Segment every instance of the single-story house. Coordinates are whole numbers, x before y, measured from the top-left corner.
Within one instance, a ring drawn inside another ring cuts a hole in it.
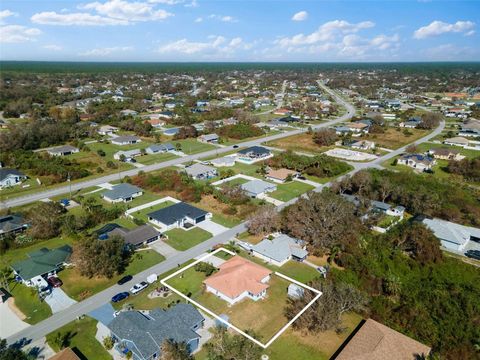
[[[124,136],[119,136],[111,139],[111,143],[117,145],[124,145],[135,144],[141,142],[142,140],[138,137],[136,136],[126,135]]]
[[[170,152],[175,150],[175,147],[170,143],[166,143],[164,144],[155,144],[148,147],[145,150],[147,154],[154,154],[159,153]]]
[[[165,125],[165,121],[157,118],[151,118],[146,121],[153,127],[156,128],[161,128]]]
[[[467,147],[469,144],[469,140],[463,137],[455,137],[451,138],[444,140],[444,144],[448,145],[455,146]]]
[[[266,159],[272,156],[273,156],[270,150],[264,147],[260,146],[253,146],[248,148],[238,151],[237,156],[238,159],[244,161],[248,162],[252,162]]]
[[[78,153],[80,150],[77,148],[73,146],[69,145],[64,145],[66,146],[62,146],[49,149],[47,151],[50,155],[55,156],[64,156],[69,155],[74,153]]]
[[[361,141],[356,141],[351,144],[350,147],[354,149],[361,150],[370,150],[375,148],[375,143],[371,141],[365,140],[359,140]]]
[[[405,165],[415,169],[421,171],[431,170],[432,166],[434,166],[436,162],[434,158],[421,154],[408,154],[401,156],[398,160],[398,164]]]
[[[69,245],[65,245],[52,250],[46,248],[42,248],[36,251],[27,254],[28,259],[17,262],[11,265],[14,272],[22,281],[26,286],[37,286],[37,284],[44,284],[45,282],[42,276],[49,277],[55,275],[63,266],[67,265],[73,250]]]
[[[459,133],[460,136],[475,137],[480,137],[480,120],[474,119],[473,118],[466,121],[462,124],[461,129]]]
[[[219,270],[212,275],[206,278],[203,282],[206,286],[206,290],[214,294],[232,305],[242,300],[247,297],[255,301],[259,300],[265,297],[269,286],[268,284],[272,271],[266,268],[245,259],[239,256],[234,256],[219,266]]]
[[[126,110],[121,110],[120,113],[121,116],[134,116],[138,115],[138,112],[134,110],[128,109],[124,109]]]
[[[371,204],[371,208],[373,211],[382,212],[386,214],[387,215],[399,217],[404,217],[405,207],[401,206],[394,206],[384,202],[373,200],[369,203]]]
[[[281,115],[285,116],[293,114],[292,113],[292,111],[287,109],[281,108],[282,109],[277,109],[273,111],[273,114],[276,115]]]
[[[261,196],[269,192],[273,192],[277,189],[277,185],[261,180],[252,180],[247,182],[240,185],[241,189],[249,196],[253,198],[258,198],[256,197]]]
[[[163,118],[170,119],[174,118],[177,115],[171,111],[163,111],[158,113],[158,116]]]
[[[101,135],[112,135],[118,132],[119,128],[109,125],[103,125],[96,131]]]
[[[281,266],[290,260],[304,261],[308,254],[305,243],[301,240],[293,238],[285,234],[279,234],[271,240],[267,238],[264,239],[259,243],[252,246],[252,253],[253,255],[277,266]]]
[[[422,122],[421,118],[419,117],[412,117],[414,118],[410,118],[408,121],[402,122],[399,123],[399,127],[408,128],[415,128],[421,124]]]
[[[163,133],[164,135],[169,136],[173,136],[177,134],[178,132],[179,134],[180,128],[169,128],[163,131]]]
[[[22,216],[13,214],[11,215],[0,216],[0,238],[12,234],[16,234],[25,231],[29,226]]]
[[[279,169],[270,169],[268,170],[266,175],[265,176],[266,179],[279,183],[284,183],[289,177],[293,178],[298,175],[298,172],[291,170],[283,168]]]
[[[463,252],[467,244],[471,241],[480,242],[480,229],[451,222],[436,218],[430,219],[431,218],[426,218],[421,222],[428,227],[441,242],[442,246],[447,249],[459,252]]]
[[[369,127],[368,124],[367,124],[360,122],[354,122],[346,124],[346,126],[351,132],[356,133],[368,132]]]
[[[134,158],[142,155],[142,153],[140,149],[132,149],[134,150],[120,151],[114,153],[113,158],[116,160],[121,160],[123,157],[127,162],[132,160]]]
[[[454,149],[440,148],[429,149],[428,153],[434,157],[435,159],[448,160],[453,160],[458,161],[464,158],[460,153],[459,151]]]
[[[150,222],[164,229],[169,230],[175,228],[190,228],[203,221],[212,217],[212,213],[206,211],[195,207],[184,202],[180,202],[158,210],[148,214],[147,215]]]
[[[431,348],[419,342],[390,328],[371,319],[367,319],[342,348],[335,358],[335,360],[383,359],[396,360],[414,360],[423,358],[427,358],[431,350]]]
[[[81,359],[71,348],[67,347],[68,348],[65,348],[53,356],[48,359],[49,360],[81,360]]]
[[[142,312],[134,310],[128,311],[122,311],[111,321],[106,326],[110,331],[112,337],[116,343],[114,348],[120,352],[122,356],[130,350],[133,354],[133,359],[138,360],[143,360],[160,359],[162,355],[161,345],[167,340],[172,340],[178,343],[186,343],[189,351],[193,352],[199,347],[200,336],[196,331],[202,328],[205,320],[198,310],[190,304],[185,304],[181,303],[165,310],[157,308],[148,312]]]
[[[199,180],[207,180],[216,177],[218,174],[217,169],[214,167],[209,166],[201,164],[202,163],[193,163],[195,164],[185,167],[185,172],[194,179]]]
[[[107,237],[110,237],[112,235],[119,235],[124,239],[125,243],[134,247],[139,247],[150,243],[160,239],[161,233],[151,226],[149,225],[141,225],[131,230],[121,227],[117,227],[111,231],[107,233]],[[105,236],[101,237],[104,238]]]
[[[113,186],[111,190],[104,191],[102,194],[102,198],[107,201],[112,203],[119,202],[128,202],[139,196],[143,195],[143,190],[136,186],[132,185],[128,183],[121,183]]]
[[[217,134],[213,133],[212,134],[208,134],[202,135],[197,138],[198,141],[205,143],[218,143],[219,139],[219,137]]]
[[[22,182],[23,181],[27,179],[27,176],[18,170],[17,169],[7,168],[0,168],[0,189],[1,189],[21,184]]]
[[[235,165],[235,157],[231,156],[227,156],[223,157],[211,160],[210,162],[213,166],[220,167],[230,167]]]

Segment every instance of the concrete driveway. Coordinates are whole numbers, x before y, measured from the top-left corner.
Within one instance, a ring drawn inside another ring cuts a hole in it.
[[[178,250],[174,249],[174,248],[167,244],[161,239],[156,241],[149,244],[149,247],[157,252],[167,258],[174,256],[178,254]]]
[[[10,308],[6,302],[0,304],[0,338],[6,338],[30,326],[29,324],[21,320],[17,316]]]
[[[209,232],[214,236],[218,235],[228,230],[228,228],[221,225],[211,220],[205,220],[195,225],[202,229]]]
[[[53,313],[59,312],[66,309],[72,305],[76,303],[76,301],[68,297],[68,295],[60,288],[53,288],[51,293],[44,299],[50,307]]]
[[[217,268],[225,262],[226,261],[214,255],[212,255],[210,256],[204,260],[205,262],[210,264]],[[203,253],[193,259],[197,260],[200,259],[205,256],[209,254],[207,253]]]

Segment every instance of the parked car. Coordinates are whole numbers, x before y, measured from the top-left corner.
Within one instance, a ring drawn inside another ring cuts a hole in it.
[[[123,300],[129,297],[130,294],[127,292],[122,292],[113,296],[111,300],[113,302],[118,302]]]
[[[117,282],[118,285],[122,285],[126,283],[131,280],[133,279],[132,275],[127,275],[123,277]]]
[[[465,254],[466,256],[473,259],[480,260],[480,250],[469,250],[465,252]]]
[[[233,145],[234,150],[235,149],[239,147],[238,145]]]
[[[143,281],[139,283],[134,285],[130,290],[130,291],[133,295],[138,293],[144,289],[148,286],[148,283],[144,281]]]
[[[52,287],[55,288],[57,288],[63,285],[63,283],[58,277],[52,276],[47,279],[48,284]]]

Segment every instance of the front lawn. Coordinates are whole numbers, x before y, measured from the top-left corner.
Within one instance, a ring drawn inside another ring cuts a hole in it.
[[[301,195],[315,188],[308,184],[297,181],[292,181],[287,183],[277,185],[277,190],[268,194],[271,197],[281,201],[288,201]]]
[[[80,301],[101,291],[113,285],[122,277],[128,274],[133,275],[145,270],[165,260],[165,258],[154,250],[141,250],[143,251],[138,251],[134,254],[130,263],[122,274],[115,276],[110,279],[102,277],[89,278],[81,275],[75,267],[65,269],[58,274],[63,283],[62,288],[69,296],[78,301]]]
[[[175,144],[179,143],[181,146],[181,151],[186,154],[194,154],[209,151],[207,150],[212,150],[217,148],[216,146],[209,144],[203,143],[195,139],[183,139],[185,140],[172,141],[172,143],[175,147]]]
[[[85,359],[108,360],[113,359],[110,355],[103,346],[103,345],[98,342],[95,337],[97,330],[96,326],[97,321],[87,316],[82,319],[73,321],[46,336],[47,343],[56,352],[62,350],[55,340],[59,332],[62,336],[68,334],[66,346],[71,347],[80,357]]]
[[[184,251],[212,237],[212,234],[200,228],[196,227],[187,231],[179,228],[173,229],[164,233],[169,237],[165,242],[177,250]]]
[[[15,305],[26,317],[24,321],[33,325],[47,318],[52,315],[51,307],[44,301],[40,301],[38,295],[36,288],[28,287],[11,279],[9,284],[10,292],[13,296],[15,301]]]

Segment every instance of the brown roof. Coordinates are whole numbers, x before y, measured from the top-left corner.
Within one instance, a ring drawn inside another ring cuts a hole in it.
[[[358,123],[354,122],[354,123],[347,124],[347,127],[351,128],[362,129],[366,128],[369,125],[362,123]]]
[[[434,155],[447,156],[456,155],[460,153],[459,151],[455,149],[439,148],[435,148],[430,150]]]
[[[371,319],[368,319],[338,355],[335,360],[414,360],[418,359],[419,355],[429,355],[431,348],[386,326]]]
[[[79,358],[74,351],[70,348],[65,348],[55,355],[52,357],[48,359],[51,360],[80,360],[80,356]]]
[[[285,180],[289,175],[294,175],[298,173],[295,171],[283,168],[282,169],[278,169],[276,170],[272,169],[268,171],[267,176],[277,179],[281,180]]]
[[[239,256],[234,256],[219,266],[219,271],[203,281],[206,285],[215,289],[232,299],[237,297],[246,291],[256,295],[267,289],[269,285],[261,283],[260,281],[272,273],[270,270],[247,260]]]

